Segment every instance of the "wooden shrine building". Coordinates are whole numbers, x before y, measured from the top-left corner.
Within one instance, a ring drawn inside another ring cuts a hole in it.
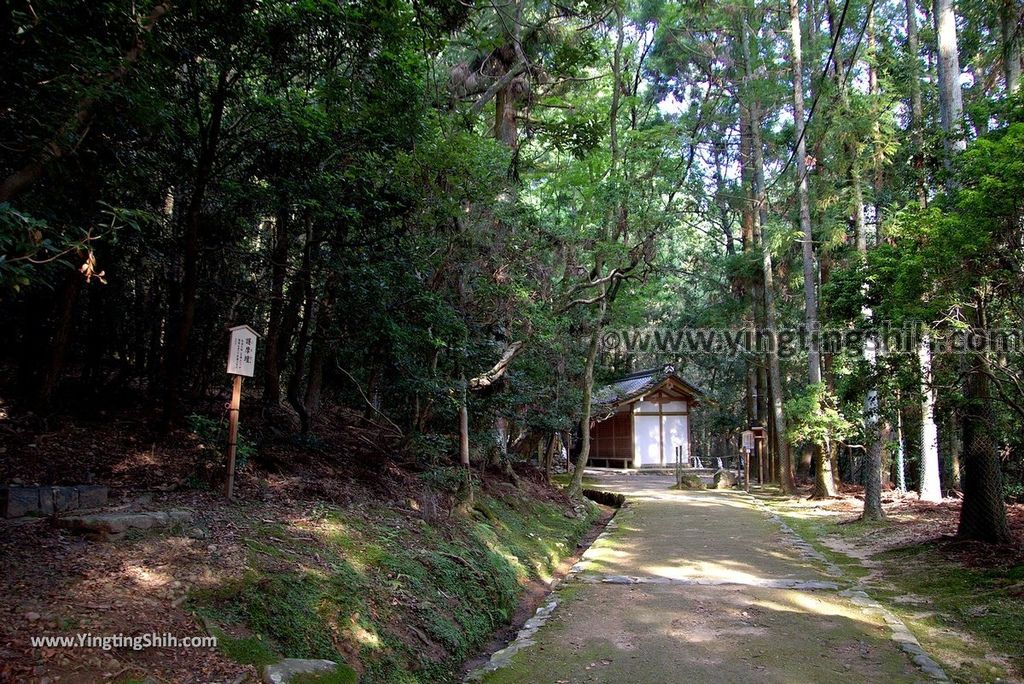
[[[590,427],[591,448],[588,466],[630,468],[653,467],[672,467],[676,464],[677,447],[682,447],[682,464],[687,465],[690,459],[690,433],[689,418],[691,408],[697,404],[703,393],[676,373],[673,365],[633,373],[611,384],[595,390],[592,396],[592,417]]]

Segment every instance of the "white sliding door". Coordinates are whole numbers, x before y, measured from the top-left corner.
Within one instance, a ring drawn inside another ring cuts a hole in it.
[[[662,423],[663,446],[664,462],[666,466],[674,466],[676,462],[676,447],[682,447],[682,464],[687,466],[689,457],[688,428],[687,415],[666,415],[661,417]]]
[[[661,463],[661,441],[660,436],[661,426],[661,420],[659,416],[639,415],[634,415],[634,450],[635,458],[634,467]]]

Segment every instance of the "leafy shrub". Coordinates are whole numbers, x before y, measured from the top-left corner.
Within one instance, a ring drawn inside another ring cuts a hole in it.
[[[406,449],[420,461],[431,465],[450,462],[459,451],[455,439],[448,435],[433,433],[417,433],[409,439]]]
[[[207,469],[225,464],[228,435],[228,428],[226,420],[218,420],[210,417],[197,414],[192,414],[186,418],[190,429],[199,439],[203,448],[204,455],[201,460],[200,467]],[[243,434],[240,429],[237,437],[235,466],[237,471],[243,469],[256,449],[255,444]]]

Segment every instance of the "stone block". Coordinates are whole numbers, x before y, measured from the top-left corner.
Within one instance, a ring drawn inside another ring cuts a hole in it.
[[[108,488],[100,485],[80,485],[76,487],[78,498],[78,506],[84,509],[99,508],[107,505],[108,497]]]
[[[287,684],[298,681],[315,681],[316,676],[323,676],[329,674],[338,674],[338,681],[344,681],[342,669],[346,675],[350,672],[350,668],[340,666],[333,661],[321,659],[306,659],[288,658],[278,662],[264,667],[261,680],[266,684]],[[356,678],[352,672],[352,677],[349,681],[355,682]]]
[[[189,522],[192,518],[193,512],[185,510],[128,513],[98,513],[68,516],[57,520],[58,526],[80,532],[95,538],[104,539],[117,538],[130,529],[148,530],[148,529],[165,527],[178,522]]]
[[[730,489],[736,486],[737,480],[735,473],[731,471],[723,469],[721,469],[714,473],[714,489]]]
[[[51,487],[52,497],[52,503],[54,512],[59,513],[77,509],[79,508],[79,498],[77,489],[74,487],[61,486]]]
[[[3,512],[4,517],[9,518],[20,517],[32,513],[36,513],[40,511],[39,500],[39,488],[10,485],[0,489],[0,508]]]
[[[17,485],[10,485],[0,488],[0,512],[4,517],[11,518],[34,514],[48,515],[67,512],[82,508],[100,508],[107,504],[108,488],[99,485],[59,486],[28,487]]]
[[[53,487],[38,487],[38,512],[44,515],[52,515],[54,512]]]

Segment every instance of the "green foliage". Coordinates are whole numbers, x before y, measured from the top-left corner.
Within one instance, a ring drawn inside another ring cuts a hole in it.
[[[466,478],[465,468],[452,466],[432,468],[419,475],[419,479],[429,486],[431,490],[451,495],[455,495],[464,489]]]
[[[198,414],[192,414],[187,417],[188,427],[200,441],[206,464],[217,465],[224,463],[228,437],[227,420],[214,418]],[[256,451],[256,445],[240,428],[236,442],[236,459],[235,466],[237,470],[243,469]]]
[[[813,444],[826,449],[850,436],[857,427],[839,411],[837,398],[821,383],[805,386],[801,393],[787,400],[784,407],[787,421],[788,439],[794,443]]]
[[[454,456],[458,454],[458,447],[457,440],[452,436],[433,433],[417,433],[411,437],[407,445],[407,451],[425,463],[433,465],[438,465],[451,462]],[[445,468],[431,468],[422,475],[422,477],[435,478],[434,473],[446,473]]]

